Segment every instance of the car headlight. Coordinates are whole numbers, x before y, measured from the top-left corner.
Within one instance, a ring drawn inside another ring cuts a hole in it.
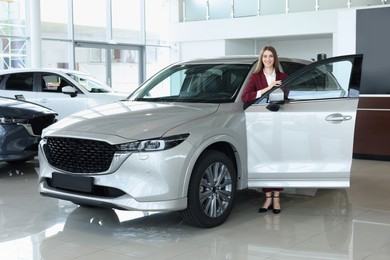
[[[0,118],[0,123],[3,124],[23,124],[28,122],[28,119],[15,118],[3,116],[1,117]]]
[[[178,135],[160,138],[144,140],[140,140],[132,142],[117,145],[117,149],[120,151],[143,152],[160,151],[169,149],[174,147],[178,145],[184,141],[189,135],[190,134],[180,134],[182,135]]]

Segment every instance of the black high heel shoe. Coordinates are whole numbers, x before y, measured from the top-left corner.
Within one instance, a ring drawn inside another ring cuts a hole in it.
[[[282,211],[281,210],[279,207],[279,209],[273,208],[273,212],[274,214],[278,214]],[[273,196],[273,199],[272,204],[275,204],[275,199],[279,199],[279,196]],[[280,204],[280,201],[278,201],[279,203]],[[278,206],[280,207],[280,205]]]
[[[271,203],[267,208],[263,207],[259,208],[258,213],[263,213],[267,212],[268,209],[272,209],[272,200]],[[272,196],[268,196],[268,198],[266,195],[266,200],[268,199],[272,199]],[[264,207],[264,205],[266,201],[265,201],[263,205]]]

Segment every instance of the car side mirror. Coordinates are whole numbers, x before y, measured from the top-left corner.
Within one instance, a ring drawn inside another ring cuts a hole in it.
[[[74,87],[70,86],[66,86],[61,89],[62,93],[67,94],[68,94],[72,97],[78,96],[77,95],[77,91]]]
[[[280,104],[284,103],[284,93],[280,88],[278,89],[277,89],[271,93],[270,92],[269,99],[269,103],[275,103]]]
[[[280,104],[284,104],[284,93],[280,88],[270,93],[269,98],[269,103],[266,108],[271,111],[274,112],[278,111],[280,107]]]

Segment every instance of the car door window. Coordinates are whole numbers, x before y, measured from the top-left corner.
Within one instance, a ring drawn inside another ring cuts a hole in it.
[[[283,72],[289,75],[293,74],[296,70],[297,71],[302,68],[306,66],[307,64],[295,62],[281,61],[280,62]]]
[[[323,64],[310,69],[300,76],[291,81],[285,88],[289,100],[308,100],[334,98],[343,98],[348,96],[349,78],[352,68],[352,62],[348,61],[341,61],[330,64]]]
[[[41,91],[44,92],[57,92],[61,93],[62,92],[62,88],[66,86],[73,86],[68,80],[63,77],[62,77],[59,75],[51,73],[43,73],[42,76],[42,87]]]
[[[6,80],[5,89],[8,90],[29,91],[33,91],[33,83],[34,73],[17,73],[13,74],[10,74],[7,81]]]

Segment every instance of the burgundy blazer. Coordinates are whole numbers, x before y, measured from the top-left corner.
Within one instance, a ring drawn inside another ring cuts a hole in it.
[[[242,100],[244,103],[248,103],[256,99],[257,93],[260,89],[265,89],[268,85],[266,78],[263,72],[262,71],[258,73],[253,73],[250,77],[249,83],[247,85],[244,91],[242,96]],[[276,75],[276,80],[283,80],[289,76],[285,73],[277,72]]]

